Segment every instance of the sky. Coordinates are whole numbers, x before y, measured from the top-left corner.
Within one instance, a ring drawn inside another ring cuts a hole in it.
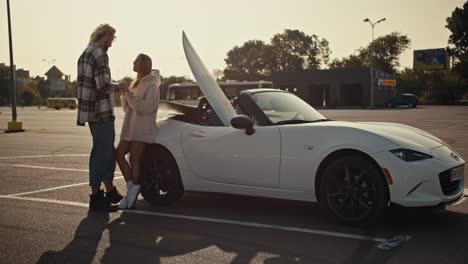
[[[462,7],[465,0],[289,0],[173,0],[169,1],[151,0],[10,0],[14,61],[18,68],[29,70],[32,77],[41,76],[54,64],[66,75],[71,75],[72,80],[76,79],[76,61],[88,43],[90,34],[100,23],[108,23],[116,29],[117,40],[109,50],[110,64],[113,79],[118,80],[126,76],[134,78],[136,74],[132,70],[132,62],[139,53],[148,54],[153,60],[153,68],[158,68],[163,76],[177,75],[192,76],[184,55],[182,45],[182,30],[186,34],[209,70],[224,69],[227,51],[253,39],[269,42],[274,34],[281,33],[286,29],[297,29],[309,35],[314,34],[329,41],[332,59],[348,56],[371,41],[372,35],[371,25],[362,21],[367,18],[374,22],[382,18],[387,20],[376,25],[374,30],[375,38],[397,31],[408,36],[412,41],[411,49],[402,54],[400,61],[402,67],[412,67],[413,49],[446,48],[450,31],[445,28],[446,20],[456,7]],[[0,1],[0,62],[9,65],[8,28],[7,24],[6,1]]]

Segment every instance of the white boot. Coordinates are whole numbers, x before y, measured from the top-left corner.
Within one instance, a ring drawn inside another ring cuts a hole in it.
[[[123,197],[118,206],[119,209],[127,209],[128,207],[128,196],[123,196]]]
[[[132,208],[137,200],[140,189],[140,185],[138,184],[133,184],[130,189],[129,189],[127,194],[128,200],[128,208]]]

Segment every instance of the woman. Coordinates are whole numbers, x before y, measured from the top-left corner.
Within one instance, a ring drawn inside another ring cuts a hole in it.
[[[141,158],[145,148],[145,143],[154,143],[156,133],[158,129],[156,119],[159,103],[160,95],[159,86],[161,82],[158,70],[152,71],[152,61],[150,57],[144,54],[139,54],[134,62],[133,71],[137,72],[137,79],[130,84],[128,92],[124,92],[120,97],[122,106],[125,113],[124,120],[120,137],[120,141],[116,150],[116,159],[119,166],[126,181],[127,187],[127,195],[120,201],[119,208],[132,208],[136,201],[140,190],[139,180],[140,164]],[[126,161],[125,155],[130,152],[130,164]]]

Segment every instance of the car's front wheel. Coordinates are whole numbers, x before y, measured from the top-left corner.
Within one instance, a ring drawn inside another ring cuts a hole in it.
[[[378,167],[365,157],[357,155],[355,156],[343,156],[334,160],[325,168],[320,189],[320,201],[324,207],[341,222],[354,225],[365,225],[370,224],[376,221],[378,217],[382,215],[388,203],[387,186],[386,181]]]
[[[141,193],[145,200],[154,205],[169,205],[181,198],[184,192],[179,170],[176,161],[169,151],[160,146],[151,145],[147,145],[141,167]]]

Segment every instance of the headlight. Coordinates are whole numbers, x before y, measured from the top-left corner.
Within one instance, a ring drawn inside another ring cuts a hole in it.
[[[432,156],[427,154],[412,150],[406,149],[394,149],[396,150],[391,150],[389,151],[402,160],[409,162],[414,161],[424,160],[425,159],[432,158]]]

